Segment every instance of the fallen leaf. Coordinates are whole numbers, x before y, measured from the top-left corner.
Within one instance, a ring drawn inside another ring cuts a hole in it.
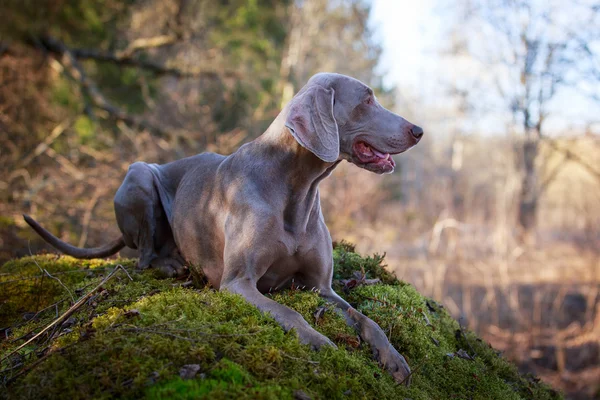
[[[320,323],[320,321],[326,310],[326,307],[319,307],[313,314],[313,315],[315,319],[315,324],[319,325]]]
[[[140,314],[139,310],[135,309],[132,309],[125,312],[124,315],[127,318],[131,318],[139,316]]]
[[[343,343],[352,348],[358,348],[360,345],[360,340],[358,336],[350,335],[342,333],[338,333],[337,335],[336,333],[335,341],[339,343]]]
[[[456,354],[457,356],[464,359],[472,361],[474,361],[474,358],[469,355],[464,349],[461,349],[456,352]]]

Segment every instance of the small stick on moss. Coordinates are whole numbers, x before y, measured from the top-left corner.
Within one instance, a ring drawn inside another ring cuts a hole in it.
[[[7,379],[5,383],[7,385],[14,381],[19,377],[25,374],[33,369],[39,365],[57,351],[49,351],[44,355],[37,360],[30,364],[26,366],[16,374]],[[71,343],[57,350],[58,352],[63,351],[77,343]],[[6,371],[5,369],[1,372]]]
[[[463,318],[461,317],[458,322],[459,322],[459,325],[460,331],[466,342],[472,352],[473,356],[473,358],[477,356],[477,354],[469,341],[464,331],[463,325],[462,324]]]
[[[428,358],[426,354],[424,358],[418,366],[412,370],[411,371],[398,385],[403,385],[407,380],[411,378],[413,374],[414,374],[419,370],[420,370],[425,363]]]
[[[127,270],[120,264],[117,266],[121,266],[120,267],[126,275],[130,280],[131,281],[133,281],[133,279]]]
[[[87,302],[88,299],[109,280],[115,275],[118,270],[123,270],[129,275],[125,269],[121,264],[118,264],[112,272],[108,275],[93,289],[89,293],[82,297],[61,316],[56,319],[38,333],[4,357],[0,361],[1,362],[6,360],[29,344],[36,340],[49,330],[59,324],[63,322]]]
[[[306,359],[304,359],[292,356],[284,352],[282,352],[282,355],[288,358],[293,360],[305,362],[310,364],[317,365],[319,364],[319,362]]]
[[[48,272],[47,270],[42,268],[38,263],[33,256],[32,252],[31,251],[30,244],[28,241],[29,252],[32,259],[35,264],[43,274],[44,274],[50,278],[55,280],[59,282],[61,286],[63,286],[65,289],[69,294],[73,303],[75,303],[75,298],[70,290],[60,279],[55,277]],[[42,275],[42,279],[43,281],[43,277]]]
[[[34,320],[39,315],[45,311],[49,309],[54,307],[55,309],[55,314],[56,314],[55,318],[58,318],[59,314],[58,313],[58,305],[68,299],[64,298],[54,303],[39,311],[26,321],[25,322],[19,323],[10,327],[10,329],[14,329],[22,326]],[[9,342],[13,343],[23,338],[32,333],[32,331],[30,331],[16,339],[13,339]]]

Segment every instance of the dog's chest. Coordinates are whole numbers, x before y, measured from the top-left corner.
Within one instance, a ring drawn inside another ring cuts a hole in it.
[[[302,263],[300,259],[292,255],[292,256],[283,257],[272,264],[265,273],[258,281],[257,286],[259,290],[264,293],[272,292],[290,287],[296,276],[302,268]]]

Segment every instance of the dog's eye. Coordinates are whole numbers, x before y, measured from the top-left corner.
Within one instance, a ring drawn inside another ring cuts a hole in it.
[[[364,104],[369,105],[371,105],[373,102],[373,98],[374,97],[370,96],[368,97],[364,100]]]

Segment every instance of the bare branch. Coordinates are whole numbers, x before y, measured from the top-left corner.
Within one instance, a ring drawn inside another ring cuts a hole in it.
[[[575,162],[584,168],[587,172],[600,181],[600,171],[596,170],[589,162],[585,160],[575,153],[568,149],[563,148],[556,143],[556,141],[549,139],[544,140],[550,147],[556,151],[563,153],[568,160]]]
[[[160,35],[155,37],[147,38],[139,38],[130,43],[126,49],[118,53],[118,57],[122,58],[125,57],[129,57],[137,51],[144,49],[160,47],[172,44],[176,42],[178,36],[170,35]]]
[[[49,157],[53,158],[63,169],[67,173],[77,180],[82,180],[84,177],[84,175],[69,159],[62,155],[57,153],[53,148],[47,148],[46,153]]]
[[[538,192],[540,196],[545,192],[550,185],[556,178],[562,169],[568,164],[569,158],[565,155],[564,159],[559,162],[552,170],[539,186]]]
[[[71,124],[71,120],[67,119],[55,127],[51,132],[49,136],[47,136],[45,140],[36,146],[33,152],[23,159],[21,163],[21,167],[25,167],[34,159],[38,156],[46,152],[49,147]]]
[[[210,77],[217,78],[225,76],[228,77],[239,77],[237,71],[224,69],[210,68],[197,68],[185,70],[170,67],[151,61],[144,61],[131,57],[132,50],[125,50],[124,52],[115,54],[110,52],[94,49],[73,49],[69,48],[59,40],[50,36],[46,36],[42,40],[43,45],[50,51],[54,53],[61,54],[68,52],[73,58],[82,60],[91,59],[102,62],[108,62],[123,66],[135,67],[147,70],[158,75],[169,75],[181,78],[198,77]],[[146,48],[150,46],[146,42]]]
[[[90,97],[94,106],[107,112],[113,118],[138,127],[160,134],[166,133],[160,128],[151,124],[145,120],[136,116],[129,114],[123,110],[111,104],[99,90],[95,83],[90,79],[86,75],[83,68],[79,63],[75,56],[63,43],[56,39],[46,37],[43,42],[45,46],[48,46],[49,50],[61,55],[61,63],[71,77],[80,83],[83,89]]]

